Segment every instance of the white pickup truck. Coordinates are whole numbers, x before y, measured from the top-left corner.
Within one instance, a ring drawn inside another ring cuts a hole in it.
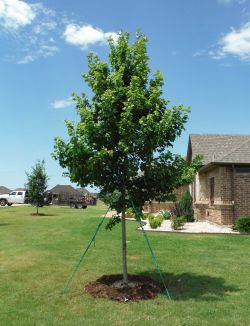
[[[13,204],[21,204],[28,203],[28,192],[25,190],[16,190],[18,191],[13,191],[9,194],[1,194],[0,197],[0,205],[3,206],[7,205],[10,206]]]

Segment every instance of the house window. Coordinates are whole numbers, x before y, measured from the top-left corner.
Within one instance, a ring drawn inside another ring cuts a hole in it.
[[[215,178],[213,177],[211,178],[210,179],[210,204],[213,205],[214,203],[214,196],[215,182]]]
[[[236,167],[235,170],[236,174],[250,174],[250,167]]]

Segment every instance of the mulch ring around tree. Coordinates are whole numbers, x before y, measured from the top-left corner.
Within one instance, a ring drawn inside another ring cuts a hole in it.
[[[156,281],[150,278],[145,276],[135,275],[129,275],[128,278],[129,280],[127,285],[124,285],[122,275],[104,275],[95,281],[88,283],[85,287],[85,291],[91,295],[96,298],[106,298],[112,300],[121,302],[136,301],[153,299],[159,294],[163,292],[163,287]]]
[[[32,213],[29,215],[34,216],[55,216],[53,214],[39,213]]]

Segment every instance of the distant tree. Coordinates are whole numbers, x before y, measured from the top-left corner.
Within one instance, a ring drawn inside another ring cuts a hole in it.
[[[45,162],[43,159],[42,161],[38,160],[35,165],[31,168],[31,172],[30,173],[26,172],[27,178],[28,179],[26,185],[26,187],[29,193],[29,197],[31,204],[35,206],[37,210],[37,216],[38,214],[38,208],[44,205],[44,195],[48,185],[47,183],[49,179],[45,171]]]
[[[55,140],[54,156],[62,167],[67,169],[69,178],[83,187],[89,184],[99,187],[103,196],[109,196],[111,207],[122,213],[122,242],[123,264],[123,281],[127,284],[126,236],[125,209],[131,206],[130,197],[140,210],[146,201],[155,199],[162,200],[166,199],[173,189],[181,184],[190,182],[199,164],[198,159],[188,164],[184,158],[179,155],[174,155],[171,150],[174,141],[181,133],[188,118],[189,110],[180,105],[169,108],[169,101],[162,97],[163,77],[160,71],[150,78],[149,58],[147,54],[147,37],[137,32],[136,41],[130,46],[128,33],[120,33],[117,41],[109,40],[110,51],[108,63],[102,62],[96,54],[90,53],[88,57],[89,72],[82,76],[91,89],[93,94],[91,102],[84,93],[80,96],[74,96],[80,120],[77,124],[66,121],[69,136],[69,140],[65,141],[58,137]]]

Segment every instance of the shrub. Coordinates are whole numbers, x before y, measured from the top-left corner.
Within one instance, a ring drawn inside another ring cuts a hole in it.
[[[152,220],[156,217],[152,214],[145,214],[146,219],[150,220],[149,221],[149,223],[151,219]]]
[[[159,216],[163,218],[165,220],[169,220],[171,217],[171,215],[169,211],[165,210],[161,210],[159,213]]]
[[[147,213],[143,213],[141,217],[141,219],[145,220],[149,218],[147,217],[152,214]]]
[[[181,198],[179,204],[183,211],[184,211],[184,215],[186,219],[187,222],[193,222],[194,220],[193,202],[192,196],[191,195],[189,191],[186,191]]]
[[[136,218],[136,214],[133,212],[132,208],[128,208],[126,211],[125,216],[126,214],[126,218]]]
[[[154,218],[150,218],[149,221],[150,226],[152,229],[156,229],[157,227],[161,226],[162,222],[162,219],[158,217],[152,217]]]
[[[242,217],[244,218],[239,218],[236,222],[236,223],[233,228],[233,229],[238,231],[242,233],[250,233],[250,217]]]
[[[179,203],[174,203],[176,204],[172,207],[171,207],[170,211],[171,217],[178,217],[183,216],[183,211],[182,209],[179,205]]]
[[[157,217],[152,214],[148,214],[147,217],[149,221],[150,226],[152,229],[156,229],[157,227],[161,226],[163,219],[162,217]]]
[[[189,192],[190,191],[186,191],[181,198],[178,204],[177,202],[174,207],[170,210],[171,215],[174,216],[180,217],[183,216],[185,217],[187,222],[193,222],[194,220],[194,214],[193,210],[192,197]]]
[[[171,219],[171,225],[172,229],[177,230],[184,226],[184,225],[186,222],[186,218],[183,216],[173,216]]]

